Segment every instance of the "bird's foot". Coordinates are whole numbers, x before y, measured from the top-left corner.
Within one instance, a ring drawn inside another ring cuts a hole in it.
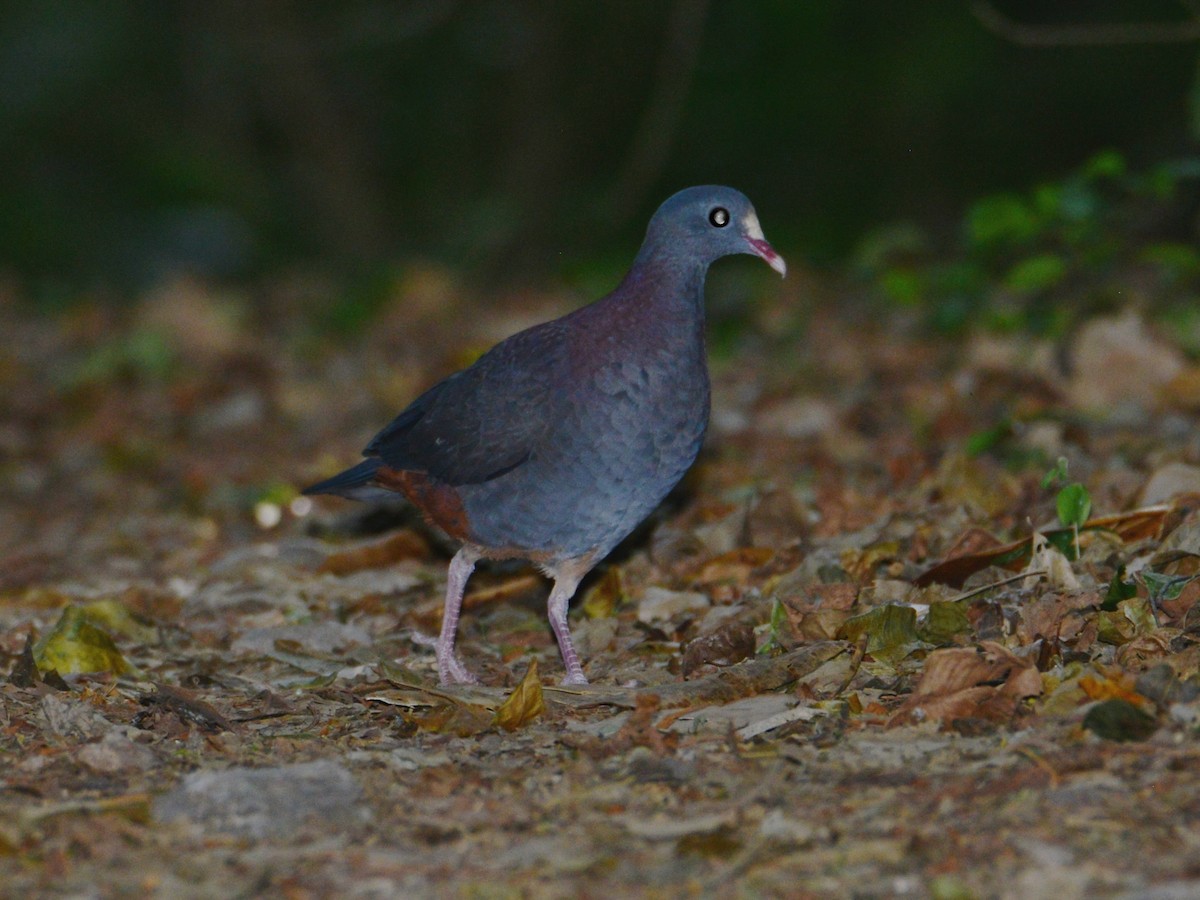
[[[440,647],[437,656],[439,681],[442,686],[458,684],[478,684],[479,680],[457,657],[452,651],[443,654]]]
[[[576,671],[569,671],[560,683],[563,687],[570,686],[588,685],[589,681],[582,671],[582,670]]]

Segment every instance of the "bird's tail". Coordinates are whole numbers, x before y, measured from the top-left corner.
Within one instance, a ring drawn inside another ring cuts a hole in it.
[[[304,495],[321,494],[331,494],[357,500],[369,500],[394,497],[394,493],[373,484],[375,474],[382,464],[379,458],[367,458],[355,466],[327,479],[302,489]]]

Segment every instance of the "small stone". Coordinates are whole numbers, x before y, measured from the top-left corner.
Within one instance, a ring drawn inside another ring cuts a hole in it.
[[[55,694],[48,694],[41,700],[41,711],[46,720],[48,730],[56,736],[81,740],[93,740],[104,735],[116,727],[88,703],[72,698],[65,698]]]
[[[236,768],[219,771],[199,771],[186,776],[178,786],[155,803],[155,817],[162,821],[189,820],[208,832],[220,832],[253,839],[289,836],[311,822],[326,830],[345,827],[365,820],[370,815],[359,803],[361,788],[348,770],[338,763],[319,761],[260,769]]]
[[[646,589],[639,603],[638,620],[644,623],[665,622],[685,613],[698,613],[704,611],[712,604],[706,595],[696,592],[678,592],[659,587],[651,586]]]
[[[126,771],[146,771],[156,762],[154,754],[149,748],[134,742],[115,730],[107,734],[98,742],[86,744],[76,754],[80,763],[98,774],[114,774]]]

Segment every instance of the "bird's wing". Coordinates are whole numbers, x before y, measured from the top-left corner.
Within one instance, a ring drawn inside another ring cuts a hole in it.
[[[557,418],[566,359],[564,333],[558,322],[551,322],[517,334],[497,345],[470,367],[452,375],[430,388],[376,435],[363,454],[378,457],[389,467],[426,473],[449,485],[478,484],[495,478],[525,463]]]

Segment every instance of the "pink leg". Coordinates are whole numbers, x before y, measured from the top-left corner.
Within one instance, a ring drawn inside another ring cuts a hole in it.
[[[550,623],[556,637],[566,670],[566,675],[562,681],[563,685],[580,685],[588,683],[570,635],[567,617],[569,603],[576,590],[581,576],[577,576],[572,573],[560,572],[556,578],[548,602],[548,615]]]
[[[449,565],[447,591],[444,606],[441,630],[435,648],[440,684],[445,685],[460,683],[477,683],[478,679],[460,662],[454,651],[454,646],[465,587],[479,556],[473,550],[463,547],[454,557]]]

